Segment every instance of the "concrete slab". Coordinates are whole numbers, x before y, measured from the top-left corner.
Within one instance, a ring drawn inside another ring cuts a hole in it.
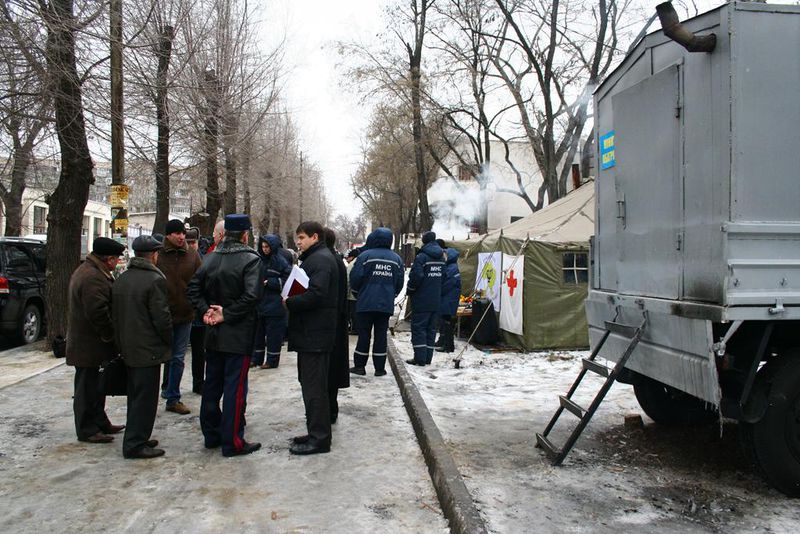
[[[0,478],[0,532],[84,531],[217,532],[447,532],[449,528],[440,508],[419,447],[393,377],[353,377],[351,389],[340,391],[340,418],[334,429],[333,449],[329,454],[295,458],[288,453],[289,438],[304,433],[303,409],[294,353],[284,353],[279,369],[251,371],[246,439],[263,442],[263,449],[249,456],[226,459],[218,451],[204,450],[197,416],[201,398],[189,392],[183,400],[193,411],[188,417],[165,412],[161,405],[153,437],[160,440],[167,456],[153,460],[123,460],[121,453],[121,437],[109,445],[89,445],[75,440],[71,407],[73,370],[62,366],[0,390]],[[108,411],[113,423],[125,423],[125,398],[109,398]],[[188,359],[184,384],[190,384]]]
[[[2,372],[0,376],[0,389],[17,383],[64,364],[64,359],[56,359],[44,340],[20,346],[6,350],[0,351],[0,368]]]

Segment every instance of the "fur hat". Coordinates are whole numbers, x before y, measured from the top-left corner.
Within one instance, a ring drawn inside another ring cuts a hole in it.
[[[178,219],[172,219],[166,224],[165,229],[165,236],[173,233],[186,233],[186,229],[184,223]]]

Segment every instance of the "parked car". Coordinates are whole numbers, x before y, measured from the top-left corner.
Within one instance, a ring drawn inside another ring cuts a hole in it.
[[[45,244],[42,240],[25,238],[0,237],[0,335],[11,337],[22,343],[31,343],[39,339],[44,329],[44,300],[45,268]]]

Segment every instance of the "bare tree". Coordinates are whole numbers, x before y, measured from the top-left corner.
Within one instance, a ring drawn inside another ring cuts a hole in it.
[[[603,0],[592,1],[494,0],[507,24],[510,35],[503,33],[493,37],[506,43],[507,53],[493,57],[494,65],[514,101],[525,136],[533,151],[542,179],[535,203],[527,200],[534,210],[544,206],[545,193],[550,203],[566,194],[568,176],[587,122],[591,93],[619,53],[617,30],[621,15],[629,5],[629,1]],[[522,187],[519,191],[508,190],[525,198],[527,194]]]
[[[0,196],[5,212],[5,236],[19,236],[22,228],[22,196],[27,185],[27,177],[37,144],[48,134],[48,127],[52,119],[50,97],[46,85],[48,79],[46,61],[42,51],[46,37],[44,33],[38,30],[38,21],[29,10],[31,6],[21,5],[12,6],[7,2],[2,2],[2,19],[5,30],[0,36],[0,85],[3,89],[3,95],[0,99],[0,142],[10,156],[3,164],[2,177],[9,177],[0,179]]]

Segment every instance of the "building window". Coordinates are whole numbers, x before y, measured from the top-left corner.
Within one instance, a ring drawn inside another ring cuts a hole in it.
[[[33,225],[33,234],[45,234],[47,230],[46,229],[46,208],[38,206],[34,206],[33,217],[34,218]]]
[[[584,252],[568,252],[563,254],[562,259],[562,270],[564,283],[571,284],[581,284],[588,283],[588,254]]]
[[[93,226],[93,240],[101,236],[102,234],[102,219],[98,218],[94,218],[93,221],[94,221]]]
[[[89,216],[84,216],[82,225],[81,234],[83,236],[88,236],[89,228]]]

